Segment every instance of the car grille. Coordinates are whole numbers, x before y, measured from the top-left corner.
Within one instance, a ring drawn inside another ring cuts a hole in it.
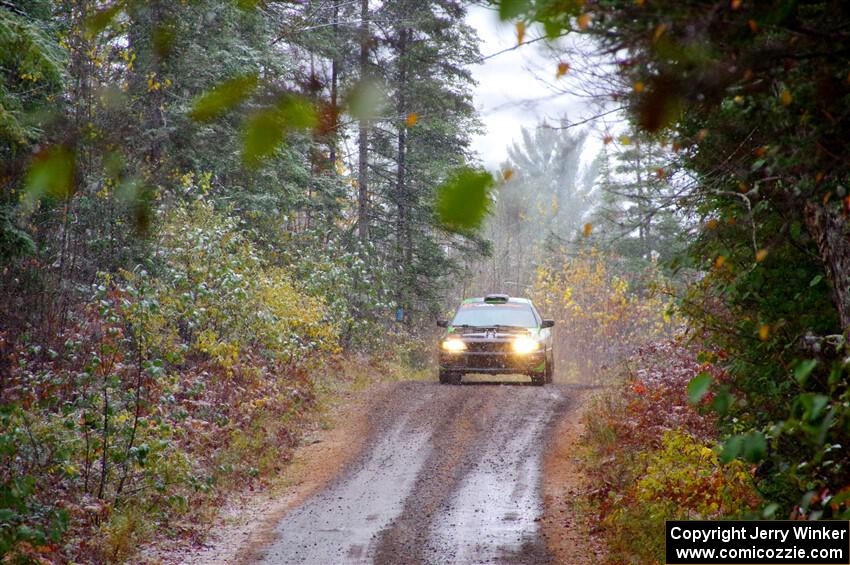
[[[490,352],[494,353],[501,352],[511,352],[512,342],[510,341],[467,341],[467,352]]]

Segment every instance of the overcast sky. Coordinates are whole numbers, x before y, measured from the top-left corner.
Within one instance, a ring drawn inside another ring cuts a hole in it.
[[[475,104],[486,131],[474,137],[473,146],[488,169],[496,169],[506,159],[508,146],[515,139],[519,139],[521,126],[532,127],[545,120],[554,125],[566,113],[573,121],[587,116],[591,111],[581,99],[567,95],[555,96],[545,82],[570,82],[570,73],[560,79],[556,79],[558,61],[547,55],[541,41],[494,56],[471,68],[473,76],[478,83],[474,93]],[[480,48],[482,55],[487,56],[517,45],[516,30],[514,24],[500,22],[495,9],[471,5],[466,19],[469,25],[476,29],[481,40]],[[539,29],[531,28],[526,33],[526,41],[541,35]]]

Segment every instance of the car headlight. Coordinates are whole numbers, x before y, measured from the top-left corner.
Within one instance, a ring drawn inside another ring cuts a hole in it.
[[[462,351],[466,349],[466,344],[462,340],[458,339],[447,339],[442,342],[442,346],[443,350],[450,352],[458,352]]]
[[[540,349],[540,343],[536,340],[527,336],[520,336],[515,339],[512,344],[512,348],[515,353],[522,354],[526,354],[531,353]]]

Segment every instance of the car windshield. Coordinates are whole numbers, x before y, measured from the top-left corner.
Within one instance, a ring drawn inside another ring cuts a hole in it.
[[[528,328],[537,327],[537,321],[531,309],[527,304],[515,303],[496,304],[480,302],[474,302],[461,305],[452,322],[452,326],[463,326],[463,325],[480,327],[507,326],[514,326]]]

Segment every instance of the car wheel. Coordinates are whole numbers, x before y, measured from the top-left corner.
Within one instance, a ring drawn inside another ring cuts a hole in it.
[[[543,386],[547,381],[546,372],[540,373],[531,374],[531,384],[535,386]]]
[[[547,360],[545,370],[545,382],[549,384],[553,383],[554,365],[553,359],[549,359],[551,360]]]
[[[439,373],[439,379],[440,383],[444,384],[457,385],[461,384],[462,378],[462,374],[457,372],[449,371],[445,371],[441,370]]]

